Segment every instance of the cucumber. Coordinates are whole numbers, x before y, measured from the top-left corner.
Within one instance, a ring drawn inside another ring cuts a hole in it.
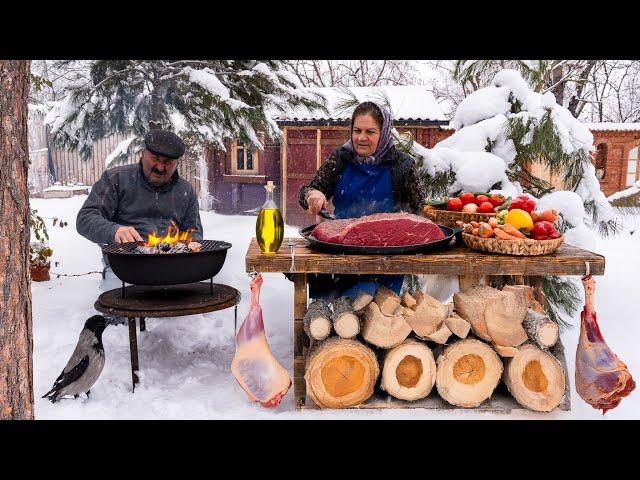
[[[473,192],[474,196],[476,197],[482,195],[489,197],[492,195],[488,192]]]
[[[433,200],[435,201],[430,201],[426,202],[427,204],[436,208],[446,208],[447,206],[447,201],[437,200]]]
[[[512,197],[510,197],[510,196],[506,198],[503,204],[498,207],[496,211],[497,212],[501,211],[507,208],[510,202]]]

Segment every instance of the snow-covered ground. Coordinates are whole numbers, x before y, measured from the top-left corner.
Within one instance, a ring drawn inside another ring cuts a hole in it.
[[[229,371],[234,352],[233,329],[233,309],[186,317],[147,320],[147,331],[138,334],[141,382],[135,393],[131,392],[128,328],[124,325],[107,327],[103,337],[106,354],[106,363],[103,373],[92,389],[90,398],[64,399],[55,404],[40,398],[49,389],[69,358],[85,320],[96,313],[92,305],[97,298],[101,276],[96,273],[84,276],[52,278],[50,282],[32,283],[33,314],[35,407],[37,419],[193,419],[242,418],[253,419],[344,418],[369,419],[513,419],[640,419],[640,393],[635,391],[604,417],[576,396],[574,384],[574,358],[579,330],[579,314],[568,320],[575,326],[561,335],[566,349],[572,398],[572,411],[543,414],[519,411],[503,415],[461,409],[442,411],[422,410],[357,410],[295,411],[292,388],[277,409],[266,409],[249,402]],[[606,256],[606,275],[597,277],[595,305],[601,329],[608,344],[628,366],[635,379],[640,381],[640,292],[635,275],[640,269],[640,219],[626,221],[624,233],[609,239],[598,239],[596,251]],[[43,217],[57,217],[69,223],[66,228],[53,227],[51,220],[45,219],[50,233],[50,244],[54,251],[52,272],[74,274],[101,270],[99,248],[76,233],[75,216],[87,196],[82,195],[66,199],[32,199],[31,204]],[[238,326],[246,314],[249,297],[249,279],[245,272],[244,257],[251,238],[255,235],[255,216],[224,216],[201,211],[205,238],[228,240],[233,244],[222,270],[215,278],[216,282],[228,284],[240,290],[243,299],[238,307]],[[293,377],[293,285],[281,274],[264,274],[261,301],[269,343],[275,355]],[[297,229],[288,227],[285,236],[297,235]]]

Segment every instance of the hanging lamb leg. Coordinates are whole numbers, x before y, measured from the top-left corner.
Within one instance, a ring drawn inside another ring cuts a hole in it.
[[[602,409],[603,413],[616,407],[624,396],[628,396],[635,387],[635,383],[627,367],[607,345],[597,323],[593,303],[595,280],[589,275],[582,279],[585,291],[585,305],[581,315],[581,327],[579,341],[576,353],[576,391],[582,399],[596,409]]]
[[[264,407],[276,407],[291,386],[291,379],[288,371],[281,366],[271,352],[265,334],[261,307],[259,303],[259,294],[262,281],[261,275],[257,275],[251,282],[251,302],[249,311],[238,332],[236,339],[236,350],[231,367],[232,373],[251,401],[258,402]]]

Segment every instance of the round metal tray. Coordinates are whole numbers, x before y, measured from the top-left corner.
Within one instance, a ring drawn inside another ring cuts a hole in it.
[[[459,237],[461,230],[448,227],[442,225],[438,225],[445,236],[443,239],[427,243],[411,245],[382,247],[372,246],[359,246],[345,245],[321,241],[315,238],[311,233],[318,224],[313,224],[305,227],[299,230],[300,235],[309,241],[311,248],[328,253],[347,254],[380,254],[384,255],[399,254],[407,254],[424,253],[448,248],[454,244]]]

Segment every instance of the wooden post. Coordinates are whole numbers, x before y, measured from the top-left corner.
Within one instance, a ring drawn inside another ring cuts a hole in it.
[[[294,280],[294,398],[296,409],[300,409],[305,404],[306,390],[304,375],[304,359],[309,343],[308,337],[305,335],[303,327],[303,318],[307,308],[307,283],[306,274],[303,273],[293,274]]]
[[[287,139],[288,131],[287,127],[283,127],[282,132],[282,138],[280,146],[280,152],[281,160],[280,164],[281,174],[281,193],[282,197],[281,204],[281,210],[283,218],[286,224],[287,202],[287,152],[288,144]]]
[[[135,385],[139,383],[137,372],[139,368],[137,345],[136,326],[136,322],[135,318],[128,318],[129,333],[130,347],[131,367],[132,377],[132,391],[135,392]]]

